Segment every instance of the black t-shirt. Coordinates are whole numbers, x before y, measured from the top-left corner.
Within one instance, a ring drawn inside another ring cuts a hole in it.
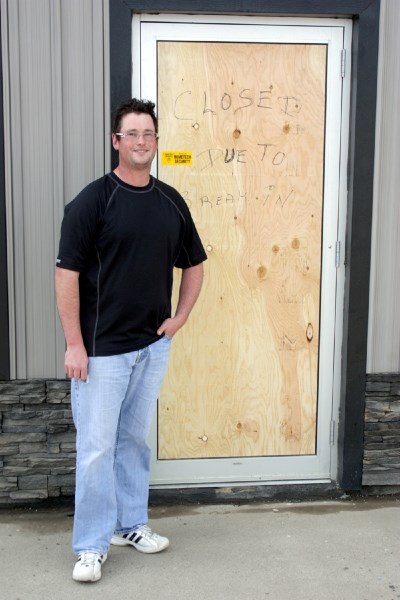
[[[138,350],[156,341],[159,337],[156,332],[161,323],[171,315],[171,299],[173,266],[183,269],[199,264],[207,258],[186,203],[175,189],[152,177],[146,187],[133,187],[120,180],[114,173],[110,173],[88,185],[75,199],[66,206],[61,229],[61,235],[57,266],[79,272],[80,306],[80,317],[83,340],[89,356],[105,356]]]

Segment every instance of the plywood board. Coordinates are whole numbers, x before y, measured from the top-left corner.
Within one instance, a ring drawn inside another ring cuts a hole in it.
[[[186,326],[175,336],[169,370],[158,402],[158,459],[296,455],[316,453],[317,401],[325,108],[326,49],[324,45],[173,42],[158,42],[159,177],[177,188],[188,203],[208,254],[203,292]]]

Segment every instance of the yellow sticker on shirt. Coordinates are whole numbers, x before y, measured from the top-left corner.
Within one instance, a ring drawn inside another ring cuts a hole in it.
[[[192,166],[192,152],[188,151],[183,151],[179,152],[175,151],[162,151],[162,165],[171,166],[187,165]]]

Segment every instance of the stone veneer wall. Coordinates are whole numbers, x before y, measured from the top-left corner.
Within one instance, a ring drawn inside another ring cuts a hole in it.
[[[0,382],[0,507],[18,504],[27,504],[48,499],[73,496],[75,487],[75,428],[73,423],[70,402],[70,381],[46,380],[17,380],[8,382]],[[400,374],[367,375],[365,422],[363,486],[400,486]]]
[[[73,495],[75,486],[75,428],[73,424],[70,402],[70,381],[40,380],[16,380],[7,382],[0,382],[0,505],[26,504],[47,499]]]
[[[366,394],[364,444],[363,486],[400,486],[400,373],[367,375]]]

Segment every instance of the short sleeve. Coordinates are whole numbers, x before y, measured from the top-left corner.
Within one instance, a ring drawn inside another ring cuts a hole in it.
[[[102,212],[102,201],[101,186],[98,179],[88,186],[73,200],[65,207],[64,216],[61,227],[61,233],[59,246],[59,250],[56,262],[58,267],[82,272],[87,266],[92,254],[95,241],[97,235]]]

